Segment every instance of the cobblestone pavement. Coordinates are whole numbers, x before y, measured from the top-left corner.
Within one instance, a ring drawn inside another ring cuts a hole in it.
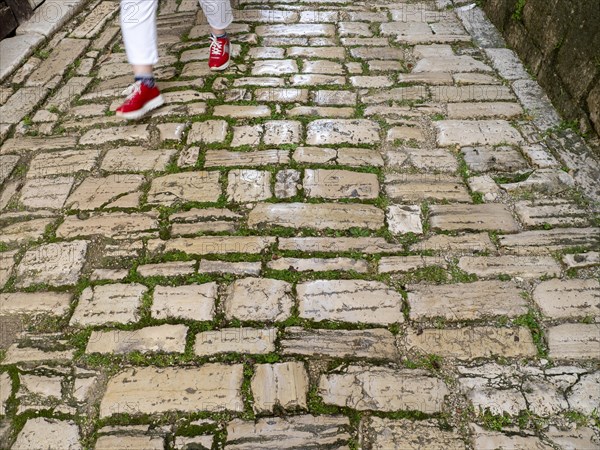
[[[113,114],[131,78],[119,34],[117,1],[93,2],[1,86],[0,209],[0,345],[0,434],[3,448],[24,449],[418,449],[597,449],[600,442],[600,323],[598,165],[579,136],[563,126],[539,88],[476,9],[460,8],[442,0],[436,3],[240,0],[231,32],[236,63],[222,75],[207,71],[207,25],[194,0],[165,0],[159,11],[161,61],[157,73],[168,104],[140,123],[123,123]]]

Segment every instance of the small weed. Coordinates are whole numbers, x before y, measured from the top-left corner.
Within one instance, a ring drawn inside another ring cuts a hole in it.
[[[471,193],[471,197],[472,199],[474,204],[484,204],[483,195],[481,192],[473,192]]]
[[[315,415],[323,414],[324,415],[335,414],[339,412],[338,407],[326,405],[321,398],[318,393],[318,386],[312,386],[308,393],[308,398],[307,403],[309,411]]]
[[[489,234],[490,240],[494,246],[498,247],[500,246],[500,242],[499,235],[497,231],[490,231]]]
[[[394,323],[390,325],[389,326],[388,328],[390,332],[395,335],[398,335],[400,331],[400,326],[398,323]]]
[[[539,358],[546,358],[548,353],[544,340],[542,330],[539,322],[534,311],[530,310],[527,314],[518,317],[514,322],[517,325],[523,326],[528,328],[532,335],[533,341],[537,348]]]
[[[587,426],[588,422],[588,419],[584,414],[577,411],[568,411],[564,413],[565,418],[572,422],[573,422],[579,427]]]
[[[591,416],[593,421],[593,423],[596,428],[600,428],[600,414],[597,407],[592,412]]]
[[[586,315],[581,321],[582,323],[587,324],[593,324],[595,323],[595,319],[593,315]]]
[[[502,327],[508,325],[509,320],[507,316],[501,316],[497,318],[497,324]]]
[[[554,48],[555,50],[559,50],[563,45],[565,40],[565,36],[563,36],[557,43]]]
[[[433,283],[437,284],[446,283],[448,280],[447,274],[447,270],[440,266],[436,266],[432,265],[416,269],[415,271],[412,271],[402,277],[402,285],[412,284],[416,284],[425,281],[429,283]]]
[[[512,18],[517,21],[522,21],[523,15],[523,11],[526,4],[527,0],[517,0],[517,2],[515,6],[515,9],[513,13]]]
[[[43,60],[47,59],[49,56],[49,51],[40,49],[36,51],[35,52],[35,56]]]
[[[499,184],[504,184],[517,183],[526,180],[530,176],[532,172],[526,172],[528,171],[520,173],[513,174],[507,175],[509,174],[494,177],[494,181]]]
[[[502,415],[497,415],[490,412],[489,409],[486,409],[481,418],[483,423],[484,428],[495,431],[501,431],[504,427],[512,426],[512,421],[509,415],[506,412]]]

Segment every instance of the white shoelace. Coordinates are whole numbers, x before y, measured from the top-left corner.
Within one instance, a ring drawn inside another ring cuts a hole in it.
[[[137,81],[132,84],[122,91],[122,95],[127,97],[127,99],[131,98],[133,96],[138,92],[139,92],[141,84],[141,81]]]
[[[122,92],[122,94],[126,96],[125,103],[129,102],[136,95],[140,92],[141,88],[141,81],[137,81],[131,85]]]
[[[211,53],[214,55],[221,55],[223,51],[223,43],[218,41],[220,40],[215,36],[210,36],[211,43],[210,48]]]

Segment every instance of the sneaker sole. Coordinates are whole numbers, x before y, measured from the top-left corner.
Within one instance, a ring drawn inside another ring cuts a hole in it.
[[[210,70],[215,71],[222,71],[228,68],[230,64],[230,60],[228,60],[224,65],[217,67],[210,67]]]
[[[164,100],[161,94],[155,98],[147,102],[142,108],[138,110],[125,113],[118,112],[115,114],[119,117],[122,117],[126,119],[133,120],[138,119],[142,117],[149,112],[163,105]]]

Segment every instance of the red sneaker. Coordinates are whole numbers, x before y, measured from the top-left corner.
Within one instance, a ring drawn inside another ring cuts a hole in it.
[[[155,86],[150,88],[141,82],[137,81],[125,91],[124,91],[128,96],[124,103],[116,110],[116,115],[128,119],[138,119],[140,118],[150,111],[159,107],[164,104],[164,100],[160,93],[159,89]]]
[[[229,66],[230,60],[230,40],[228,36],[222,37],[218,37],[211,35],[210,37],[211,43],[209,51],[209,68],[214,71],[220,71],[225,70]]]

